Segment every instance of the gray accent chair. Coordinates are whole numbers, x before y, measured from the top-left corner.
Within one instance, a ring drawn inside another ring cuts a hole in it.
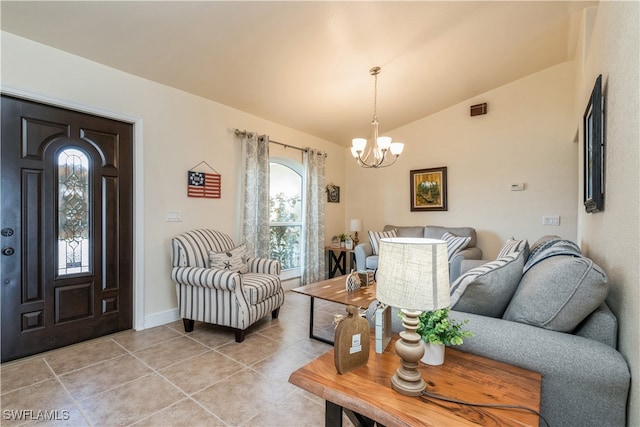
[[[465,260],[482,258],[482,252],[480,248],[476,247],[476,232],[474,228],[468,227],[415,226],[403,226],[385,225],[383,231],[389,231],[395,229],[398,237],[411,237],[441,239],[446,231],[457,236],[472,238],[465,249],[455,254],[450,263],[450,281],[452,282],[460,276],[461,272],[461,264]],[[359,243],[355,248],[356,263],[358,270],[376,270],[378,265],[378,256],[373,254],[373,249],[370,242]]]
[[[229,327],[235,332],[235,342],[243,342],[248,327],[271,312],[272,319],[278,318],[279,309],[284,302],[284,293],[279,276],[281,268],[280,261],[261,258],[250,257],[246,259],[248,272],[243,274],[209,267],[209,252],[224,252],[232,250],[236,246],[228,235],[215,230],[201,229],[189,231],[171,239],[171,252],[172,266],[171,279],[175,283],[180,316],[183,320],[185,331],[190,333],[194,328],[194,320]]]

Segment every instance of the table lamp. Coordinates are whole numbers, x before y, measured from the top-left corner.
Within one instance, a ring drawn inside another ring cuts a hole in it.
[[[362,230],[362,223],[361,219],[351,219],[350,222],[350,231],[351,231],[355,232],[355,236],[354,239],[353,237],[354,247],[358,245],[359,241],[358,236],[358,232]]]
[[[401,365],[392,378],[391,383],[392,388],[403,395],[412,396],[420,396],[426,386],[418,369],[418,363],[424,353],[420,335],[416,333],[419,323],[418,318],[422,311],[431,311],[447,307],[450,303],[449,290],[449,269],[446,242],[441,240],[417,238],[383,238],[380,242],[379,251],[376,298],[381,302],[392,307],[400,308],[403,315],[403,326],[405,330],[400,333],[400,338],[396,343],[396,351],[401,360]]]

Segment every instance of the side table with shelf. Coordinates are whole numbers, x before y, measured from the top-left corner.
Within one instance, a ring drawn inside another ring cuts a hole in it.
[[[348,274],[352,269],[355,270],[356,268],[355,251],[352,249],[347,249],[343,247],[339,247],[335,248],[328,245],[325,249],[329,258],[329,274],[328,278]],[[347,255],[349,258],[349,268],[347,271]]]

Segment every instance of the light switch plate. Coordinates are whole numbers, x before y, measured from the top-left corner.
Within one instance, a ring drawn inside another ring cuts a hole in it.
[[[542,225],[547,226],[559,226],[560,224],[560,216],[543,216],[542,223]]]
[[[181,212],[180,210],[166,210],[165,213],[165,221],[168,222],[180,222],[182,221]]]

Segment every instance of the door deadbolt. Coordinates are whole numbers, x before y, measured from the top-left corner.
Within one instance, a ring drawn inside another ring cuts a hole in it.
[[[14,230],[12,228],[6,227],[7,228],[2,228],[2,230],[0,230],[0,234],[5,237],[8,237],[13,235],[14,234]]]
[[[2,249],[2,254],[6,256],[10,256],[14,254],[15,251],[14,248],[10,247],[6,247]]]

